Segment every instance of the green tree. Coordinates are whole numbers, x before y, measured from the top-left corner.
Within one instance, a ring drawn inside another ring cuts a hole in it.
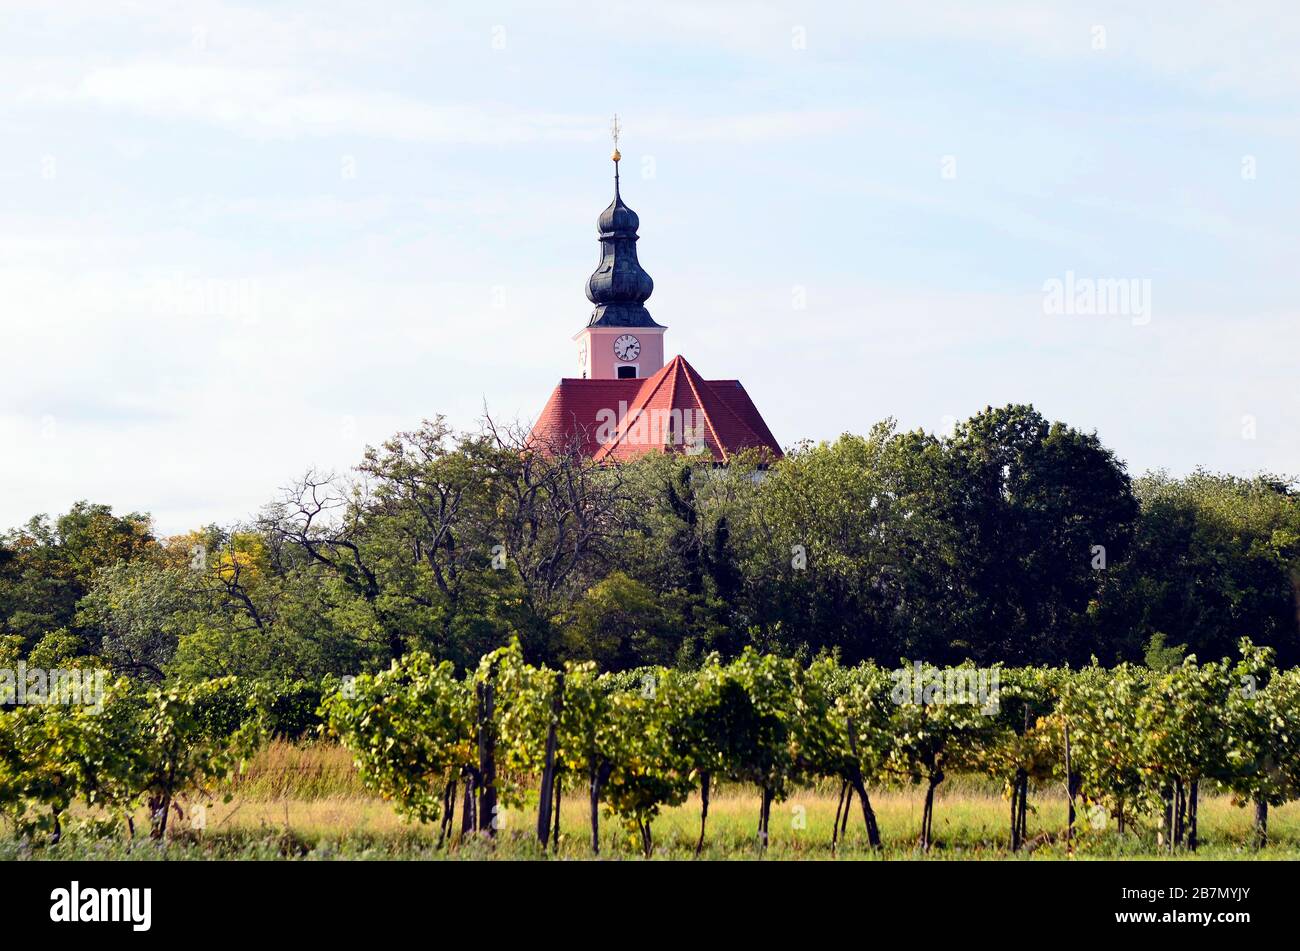
[[[121,562],[154,555],[157,549],[148,515],[136,513],[116,517],[109,506],[80,501],[54,520],[44,515],[33,517],[26,525],[0,536],[0,628],[20,638],[24,653],[49,631],[65,628],[81,638],[88,633],[77,622],[77,604],[90,588],[98,570]]]
[[[695,784],[688,765],[680,756],[672,731],[675,712],[689,695],[689,683],[666,670],[645,670],[638,688],[611,690],[608,711],[615,740],[603,793],[612,810],[636,838],[645,856],[650,858],[653,848],[651,825],[662,807],[682,803]]]
[[[1088,620],[1089,607],[1100,595],[1108,569],[1126,556],[1139,509],[1125,468],[1097,438],[1059,423],[1050,423],[1031,406],[1013,405],[983,412],[960,424],[945,445],[946,485],[951,495],[945,520],[957,529],[960,554],[952,583],[961,596],[949,620],[954,650],[981,663],[1085,663],[1096,648],[1094,627]]]
[[[1051,714],[1056,710],[1061,681],[1067,674],[1060,669],[1032,668],[1001,668],[999,674],[997,724],[990,739],[978,757],[983,770],[1003,783],[1010,802],[1010,847],[1013,852],[1023,847],[1028,835],[1029,798],[1031,782],[1046,782],[1058,774],[1061,763],[1057,731],[1052,730]]]
[[[565,633],[567,651],[573,658],[594,660],[602,670],[620,670],[651,664],[668,664],[674,660],[682,640],[681,617],[664,604],[661,596],[621,572],[615,572],[593,586],[575,606],[573,619]]]
[[[1142,509],[1131,557],[1117,567],[1101,607],[1099,625],[1113,636],[1115,654],[1136,661],[1154,634],[1170,631],[1197,656],[1218,657],[1232,655],[1241,636],[1275,648],[1283,667],[1300,662],[1300,637],[1296,609],[1300,580],[1300,498],[1291,482],[1271,477],[1245,479],[1199,471],[1181,480],[1159,471],[1136,483]]]
[[[120,681],[93,722],[100,754],[91,784],[92,800],[99,796],[106,804],[128,813],[142,802],[149,811],[152,839],[165,840],[170,813],[180,811],[179,800],[210,794],[211,786],[231,773],[262,741],[262,725],[258,718],[245,710],[237,679],[223,678],[180,687],[139,690]]]
[[[75,800],[86,791],[93,762],[86,720],[78,715],[76,708],[55,704],[21,706],[0,715],[0,805],[17,827],[48,832],[52,842],[58,842],[62,834],[62,818]],[[28,824],[26,817],[31,808],[39,811],[35,821]]]
[[[753,605],[746,613],[760,637],[760,646],[806,655],[837,648],[848,662],[893,656],[914,651],[931,656],[946,643],[942,611],[934,608],[944,597],[956,552],[951,524],[940,519],[944,485],[940,443],[921,433],[897,433],[889,420],[864,437],[845,435],[833,443],[797,447],[762,477],[754,501],[732,520],[732,539],[741,555],[747,594]]]
[[[177,643],[195,606],[183,573],[151,561],[137,560],[119,562],[99,569],[89,592],[80,600],[77,619],[84,627],[96,631],[102,656],[118,670],[158,681],[162,680],[175,653]]]
[[[714,729],[720,748],[724,778],[737,782],[748,783],[758,787],[761,795],[758,835],[760,847],[767,848],[771,806],[787,797],[802,765],[797,759],[798,748],[793,741],[798,732],[800,715],[795,688],[801,668],[796,662],[746,648],[726,669]]]
[[[833,848],[846,828],[854,795],[860,804],[869,845],[874,848],[881,848],[881,836],[867,786],[884,777],[893,743],[891,724],[890,678],[887,672],[873,665],[842,668],[830,658],[821,658],[811,666],[805,684],[803,713],[797,721],[800,725],[800,746],[808,775],[830,777],[840,781],[840,795],[832,841]]]

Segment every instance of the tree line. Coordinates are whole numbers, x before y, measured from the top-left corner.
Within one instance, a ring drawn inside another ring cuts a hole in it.
[[[302,681],[381,670],[415,650],[470,670],[481,656],[517,638],[530,664],[591,660],[607,672],[650,664],[695,669],[710,653],[734,659],[747,647],[808,663],[827,652],[850,664],[918,656],[932,663],[1113,665],[1171,652],[1223,657],[1243,635],[1273,649],[1284,668],[1299,659],[1300,500],[1290,477],[1150,473],[1135,480],[1096,436],[1047,419],[1028,405],[979,412],[946,436],[899,431],[890,421],[828,443],[800,444],[770,468],[743,458],[722,469],[701,458],[658,454],[618,466],[599,466],[573,453],[538,450],[523,434],[487,421],[473,432],[455,432],[440,418],[368,450],[350,474],[305,473],[246,522],[157,538],[149,516],[82,502],[58,517],[38,516],[0,536],[0,668],[24,662],[42,668],[92,661],[152,684],[187,684],[224,676]]]

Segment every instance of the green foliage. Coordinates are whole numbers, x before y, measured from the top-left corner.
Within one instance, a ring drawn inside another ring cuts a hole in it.
[[[160,681],[174,655],[181,621],[189,606],[188,579],[177,569],[170,569],[143,559],[102,567],[96,574],[93,586],[79,604],[78,621],[100,633],[102,655],[118,669]]]
[[[0,806],[20,825],[35,811],[37,828],[47,828],[58,838],[60,817],[77,798],[128,816],[143,804],[149,808],[153,836],[164,837],[169,815],[181,797],[202,795],[212,784],[226,776],[261,741],[261,722],[242,704],[235,680],[216,680],[181,688],[147,688],[122,678],[111,686],[100,703],[24,705],[0,714]]]
[[[1005,782],[1009,792],[1017,775],[1043,783],[1056,776],[1061,754],[1059,732],[1052,729],[1051,717],[1057,708],[1062,682],[1070,676],[1069,672],[1060,668],[1003,668],[999,670],[997,718],[987,742],[976,754],[979,765],[988,774]]]
[[[60,628],[44,635],[31,650],[26,659],[29,666],[47,669],[92,668],[99,665],[99,658],[85,655],[83,640],[66,628]]]
[[[680,804],[694,786],[689,770],[678,756],[679,748],[674,742],[672,727],[679,700],[689,695],[681,677],[666,672],[657,682],[641,690],[612,692],[609,697],[608,712],[612,726],[608,776],[601,786],[605,801],[630,830],[641,832],[644,845],[648,843],[650,824],[663,806]]]
[[[13,822],[22,826],[31,807],[44,810],[29,827],[50,832],[57,838],[60,828],[60,817],[88,786],[95,758],[93,736],[85,719],[61,705],[19,707],[0,716],[0,804]]]
[[[294,741],[303,740],[315,735],[324,724],[320,716],[320,706],[330,690],[323,682],[299,680],[281,682],[255,681],[250,686],[248,705],[258,711],[268,737]]]
[[[1169,632],[1199,657],[1218,657],[1232,652],[1241,636],[1277,648],[1279,661],[1286,667],[1300,662],[1300,651],[1295,608],[1295,578],[1300,576],[1300,502],[1291,481],[1264,476],[1247,479],[1198,471],[1181,480],[1159,472],[1137,481],[1136,490],[1143,506],[1131,557],[1115,566],[1110,587],[1098,607],[1096,621],[1114,644],[1113,653],[1136,659],[1149,638],[1157,632]]]
[[[1146,647],[1144,658],[1145,665],[1155,671],[1167,671],[1181,664],[1187,652],[1187,645],[1166,645],[1166,635],[1161,632],[1154,632],[1151,637]]]
[[[573,620],[566,630],[566,648],[570,656],[593,660],[604,670],[619,670],[644,664],[669,664],[674,660],[682,637],[680,622],[660,596],[645,585],[616,571],[590,588],[575,606]]]
[[[1180,480],[1158,472],[1134,482],[1100,440],[1021,405],[985,409],[944,436],[898,430],[891,420],[823,444],[799,443],[773,465],[742,457],[719,469],[702,459],[658,454],[615,466],[545,449],[491,423],[460,434],[438,417],[366,451],[350,478],[307,473],[249,525],[203,528],[162,541],[152,537],[148,518],[85,503],[54,519],[42,516],[0,537],[0,657],[72,664],[76,658],[98,658],[118,671],[164,683],[214,678],[304,680],[380,671],[413,649],[465,668],[515,638],[530,664],[593,659],[604,672],[650,664],[694,668],[713,651],[730,661],[748,647],[805,661],[829,652],[848,663],[920,656],[933,663],[1085,665],[1092,656],[1169,669],[1179,645],[1203,658],[1228,655],[1242,635],[1276,649],[1283,667],[1300,662],[1300,624],[1293,606],[1300,569],[1300,500],[1293,479],[1265,476],[1248,479],[1198,472]]]
[[[1279,672],[1271,668],[1275,652],[1242,639],[1241,659],[1232,670],[1226,706],[1222,713],[1224,724],[1223,771],[1218,778],[1242,800],[1254,800],[1276,806],[1300,796],[1300,678],[1295,670]]]
[[[1082,778],[1082,793],[1087,801],[1104,805],[1123,824],[1128,813],[1142,810],[1142,802],[1146,741],[1139,716],[1142,702],[1150,683],[1148,671],[1123,663],[1112,671],[1093,666],[1066,680],[1062,688],[1059,716],[1069,725],[1072,748],[1072,767]]]
[[[86,633],[77,623],[77,604],[92,586],[97,571],[116,564],[150,556],[156,549],[148,516],[135,513],[120,517],[113,515],[110,507],[79,501],[68,512],[53,520],[42,514],[31,519],[23,526],[0,536],[0,622],[5,632],[19,637],[24,648],[30,648],[48,632],[66,628],[77,634]]]
[[[948,635],[962,655],[983,663],[1080,663],[1095,651],[1094,628],[1087,621],[1089,605],[1100,595],[1109,569],[1098,567],[1103,556],[1107,567],[1125,558],[1139,512],[1125,468],[1094,434],[1086,434],[1058,422],[1050,423],[1030,406],[1016,405],[986,410],[960,425],[945,447],[943,470],[946,480],[944,521],[957,530],[959,550],[951,585],[965,596],[953,607]],[[929,650],[924,656],[945,657]]]
[[[651,666],[602,675],[591,662],[565,664],[564,670],[528,664],[518,642],[484,656],[477,669],[459,676],[452,664],[415,651],[385,671],[334,683],[215,680],[187,686],[151,687],[123,678],[111,685],[100,706],[22,705],[0,712],[0,810],[22,830],[60,836],[62,819],[78,799],[124,817],[147,806],[153,835],[162,837],[178,802],[197,803],[267,736],[305,736],[318,715],[352,753],[362,781],[415,821],[450,821],[456,781],[482,795],[484,737],[495,751],[495,790],[502,802],[519,808],[537,802],[535,777],[543,771],[553,729],[556,773],[571,792],[584,787],[593,804],[619,820],[647,853],[652,849],[651,825],[663,808],[679,804],[705,780],[753,785],[763,791],[762,831],[770,808],[796,789],[830,779],[861,795],[870,831],[876,822],[864,795],[869,787],[922,783],[927,792],[920,845],[931,846],[935,788],[955,773],[984,773],[1004,782],[1012,802],[1012,842],[1023,841],[1029,783],[1063,782],[1067,733],[1072,782],[1088,820],[1075,830],[1084,835],[1096,826],[1096,808],[1127,832],[1181,813],[1183,798],[1197,783],[1212,782],[1233,791],[1239,801],[1277,805],[1300,797],[1300,675],[1274,669],[1272,651],[1243,640],[1239,659],[1201,664],[1194,656],[1163,673],[1127,664],[1106,668],[920,668],[926,688],[913,688],[916,667],[890,671],[868,664],[845,667],[826,656],[809,665],[747,649],[729,663],[712,654],[693,672]],[[992,695],[968,692],[976,674],[997,674]],[[494,704],[483,707],[490,686]]]
[[[745,505],[733,503],[731,543],[737,551],[747,600],[740,617],[758,630],[765,646],[790,653],[840,649],[849,660],[895,657],[904,652],[943,650],[941,619],[950,612],[938,603],[957,554],[952,526],[942,520],[942,445],[935,438],[916,433],[897,433],[891,421],[875,426],[867,437],[845,435],[832,444],[799,445],[749,490]]]
[[[467,683],[457,679],[450,662],[435,663],[426,653],[412,653],[378,675],[363,675],[326,699],[323,706],[330,732],[351,750],[364,781],[392,803],[400,813],[428,823],[441,817],[443,787],[452,773],[477,761],[474,751],[472,694]]]
[[[954,773],[984,772],[1004,782],[1013,804],[1013,843],[1024,834],[1030,784],[1063,780],[1066,732],[1080,806],[1100,808],[1130,829],[1159,814],[1172,789],[1211,779],[1238,791],[1240,797],[1282,802],[1300,795],[1300,747],[1293,748],[1300,719],[1300,677],[1271,672],[1268,653],[1245,642],[1241,661],[1200,664],[1193,658],[1163,674],[1126,664],[1109,671],[1095,665],[1076,672],[1061,668],[920,668],[922,688],[913,688],[917,668],[889,671],[867,664],[847,668],[825,657],[808,666],[748,649],[728,664],[711,654],[695,672],[650,667],[601,675],[592,663],[567,663],[563,671],[527,665],[517,644],[485,656],[477,672],[458,681],[449,665],[412,657],[382,675],[358,679],[354,697],[333,696],[326,705],[334,731],[357,755],[365,780],[407,813],[427,821],[441,816],[438,794],[454,771],[478,768],[474,686],[492,682],[499,698],[488,729],[495,738],[501,798],[517,806],[532,801],[530,779],[542,770],[549,731],[555,727],[557,768],[649,845],[650,825],[663,807],[679,803],[705,779],[756,786],[764,792],[763,830],[769,805],[797,788],[829,777],[865,794],[867,785],[924,784],[928,795],[921,844],[930,846],[935,788]],[[1248,696],[1236,688],[1244,677],[1268,683]]]

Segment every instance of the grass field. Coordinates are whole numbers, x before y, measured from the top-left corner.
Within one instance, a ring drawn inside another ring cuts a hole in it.
[[[346,859],[542,858],[532,832],[536,816],[532,809],[507,810],[495,844],[473,839],[437,849],[437,828],[408,824],[361,786],[344,750],[330,746],[296,747],[274,743],[202,809],[202,829],[191,828],[198,813],[191,802],[183,819],[173,818],[175,837],[166,847],[168,858]],[[725,787],[712,797],[704,859],[862,859],[885,858],[1050,860],[1068,858],[1061,836],[1066,817],[1065,798],[1046,789],[1031,796],[1030,847],[1014,857],[1007,849],[1009,806],[991,783],[959,776],[940,787],[935,816],[936,847],[924,857],[915,850],[923,802],[921,792],[910,788],[873,790],[872,799],[886,845],[882,856],[866,849],[860,809],[855,804],[845,840],[834,854],[831,843],[838,788],[802,790],[773,807],[768,850],[762,854],[756,845],[758,794],[743,787]],[[1201,797],[1199,858],[1300,859],[1300,802],[1273,810],[1270,819],[1271,846],[1260,852],[1250,847],[1251,813],[1219,795]],[[157,858],[158,847],[142,839],[128,842],[118,825],[87,814],[58,847],[39,846],[0,837],[0,858]],[[692,858],[699,829],[699,802],[696,796],[683,805],[665,810],[653,825],[656,858]],[[1163,858],[1151,831],[1120,837],[1112,830],[1085,829],[1075,841],[1075,858]],[[582,789],[564,792],[559,858],[590,859],[588,806]],[[612,816],[602,815],[602,858],[642,858],[634,840]]]

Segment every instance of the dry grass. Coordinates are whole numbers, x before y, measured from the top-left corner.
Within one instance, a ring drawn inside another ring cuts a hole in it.
[[[503,812],[504,821],[495,842],[472,836],[437,847],[437,827],[405,823],[389,805],[362,787],[346,751],[328,743],[297,747],[279,742],[261,751],[238,776],[221,785],[214,798],[181,803],[184,814],[173,818],[165,857],[182,859],[375,858],[542,858],[534,836],[535,806],[532,800]],[[838,785],[800,791],[772,808],[769,849],[760,852],[755,839],[759,798],[755,790],[733,786],[714,791],[703,857],[711,859],[811,859],[883,857],[866,848],[861,812],[855,803],[841,848],[833,853],[830,848]],[[1007,851],[1009,805],[993,784],[977,777],[955,777],[939,787],[934,828],[937,842],[928,859],[1067,858],[1061,834],[1066,822],[1065,798],[1047,789],[1031,795],[1030,848],[1014,856]],[[1201,858],[1300,858],[1300,802],[1271,811],[1271,845],[1261,852],[1250,847],[1252,815],[1222,796],[1206,795],[1200,805]],[[62,843],[52,846],[0,834],[0,858],[154,859],[161,857],[156,845],[143,838],[127,839],[120,820],[79,809]],[[914,858],[923,803],[920,789],[872,789],[887,858]],[[699,799],[694,795],[685,804],[664,810],[653,824],[656,857],[691,859],[699,830]],[[1112,830],[1082,830],[1073,850],[1077,858],[1160,857],[1153,832],[1119,836]],[[591,858],[589,816],[583,789],[564,789],[559,858]],[[601,854],[605,857],[640,857],[632,835],[612,816],[601,814]],[[143,811],[135,821],[140,829],[148,824]]]
[[[240,799],[208,806],[204,836],[281,837],[301,854],[420,855],[434,852],[437,829],[405,822],[382,800],[351,795],[334,795],[313,799]],[[1006,853],[1006,803],[998,797],[975,793],[958,793],[938,799],[935,828],[938,844],[932,858],[1003,858]],[[836,796],[807,790],[774,807],[768,858],[829,858]],[[712,798],[708,831],[708,858],[758,857],[755,839],[757,796],[743,790],[732,790]],[[1204,857],[1249,857],[1250,815],[1219,796],[1202,803],[1201,824]],[[872,796],[888,854],[897,857],[911,854],[919,826],[921,796],[915,792],[890,790]],[[658,854],[669,857],[690,857],[699,827],[698,798],[664,812],[653,825]],[[1051,798],[1039,802],[1030,822],[1031,837],[1039,840],[1029,854],[1039,857],[1064,857],[1064,848],[1055,836],[1065,821],[1064,802]],[[1150,857],[1155,851],[1150,836],[1118,836],[1088,831],[1078,843],[1080,855]],[[560,855],[572,858],[589,857],[589,819],[585,801],[572,796],[563,807]],[[534,813],[530,810],[507,809],[497,850],[503,857],[534,857],[538,851],[531,841]],[[1292,804],[1275,811],[1270,821],[1275,843],[1262,857],[1294,857],[1300,845],[1300,806]],[[602,850],[607,854],[636,855],[633,839],[610,816],[602,816]],[[854,810],[840,856],[867,856],[860,812]],[[478,843],[460,854],[482,855]]]
[[[279,800],[288,798],[306,800],[328,797],[351,796],[368,798],[373,795],[363,785],[347,750],[336,743],[312,743],[300,746],[276,740],[266,746],[247,762],[239,773],[220,785],[217,791],[236,795],[242,800]]]
[[[277,839],[288,854],[430,856],[448,854],[435,851],[437,828],[407,823],[360,784],[346,752],[335,745],[272,744],[221,791],[233,795],[231,803],[213,802],[206,806],[204,832],[184,834],[195,839]],[[1005,858],[1010,806],[987,781],[972,778],[951,781],[939,789],[935,822],[936,848],[931,857]],[[801,791],[773,807],[768,858],[828,858],[837,800],[835,787]],[[730,786],[715,793],[711,801],[706,855],[719,858],[756,856],[757,793]],[[1221,796],[1205,796],[1199,810],[1204,856],[1250,857],[1251,814]],[[923,804],[919,789],[873,790],[872,798],[889,856],[912,855]],[[653,823],[658,855],[689,858],[700,828],[698,796],[667,810]],[[1034,857],[1064,857],[1060,834],[1067,820],[1064,797],[1041,791],[1033,797],[1029,825]],[[565,790],[560,856],[589,857],[589,813],[582,791]],[[533,805],[505,810],[496,855],[530,858],[538,853],[531,834],[536,819]],[[1088,829],[1077,844],[1079,854],[1150,856],[1157,853],[1152,834],[1120,836]],[[1274,843],[1264,857],[1294,857],[1300,849],[1300,803],[1274,810],[1269,820]],[[602,851],[607,854],[635,855],[633,840],[612,816],[602,815]],[[860,810],[855,803],[840,856],[867,856]],[[450,854],[484,855],[483,845],[476,842],[453,847]]]

